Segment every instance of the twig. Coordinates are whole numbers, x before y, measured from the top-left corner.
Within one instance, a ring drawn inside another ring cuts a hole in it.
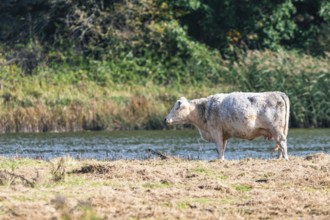
[[[0,173],[11,176],[13,178],[12,182],[17,178],[21,179],[24,184],[25,182],[25,185],[27,185],[33,188],[35,185],[35,183],[30,181],[31,180],[26,179],[24,176],[13,173],[5,170],[1,170]]]
[[[53,178],[54,181],[56,182],[65,180],[66,169],[65,164],[64,158],[61,158],[60,161],[58,161],[57,165],[54,165],[50,160],[49,162],[51,165],[51,171]]]
[[[149,152],[160,157],[162,160],[168,159],[168,157],[161,153],[157,151],[150,149],[148,149],[147,152]]]

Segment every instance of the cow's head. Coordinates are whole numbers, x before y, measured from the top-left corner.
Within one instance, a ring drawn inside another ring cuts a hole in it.
[[[177,100],[174,106],[168,115],[164,118],[165,123],[170,124],[168,125],[175,124],[181,124],[188,123],[188,117],[190,113],[190,107],[189,109],[190,104],[188,100],[186,98],[182,97],[178,100]]]

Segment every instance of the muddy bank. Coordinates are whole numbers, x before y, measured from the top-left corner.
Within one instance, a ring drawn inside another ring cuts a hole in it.
[[[175,158],[166,159],[101,161],[91,160],[80,161],[70,158],[58,159],[48,162],[41,160],[0,158],[0,219],[82,219],[121,219],[136,218],[165,219],[263,219],[296,218],[309,219],[327,219],[330,214],[330,154],[316,154],[305,157],[293,157],[288,160],[270,160],[250,159],[227,161],[192,161]]]

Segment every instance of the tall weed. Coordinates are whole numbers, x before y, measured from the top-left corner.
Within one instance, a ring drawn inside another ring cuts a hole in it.
[[[330,127],[330,94],[329,90],[330,80],[330,62],[329,58],[316,58],[294,52],[278,51],[280,52],[264,51],[248,51],[242,59],[232,65],[231,71],[228,72],[228,78],[238,88],[243,91],[253,91],[258,92],[274,90],[282,91],[287,93],[291,102],[291,126],[296,127]]]

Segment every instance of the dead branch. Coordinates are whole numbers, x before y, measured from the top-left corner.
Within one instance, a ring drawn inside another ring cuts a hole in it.
[[[16,179],[20,179],[23,183],[25,185],[29,186],[33,188],[35,186],[35,182],[33,182],[25,178],[24,176],[20,175],[4,170],[0,170],[0,176],[6,176],[6,175],[11,177],[12,179],[11,178],[11,183],[13,183]]]
[[[168,159],[168,157],[161,153],[157,151],[150,149],[148,149],[147,152],[151,153],[158,156],[163,160]]]

